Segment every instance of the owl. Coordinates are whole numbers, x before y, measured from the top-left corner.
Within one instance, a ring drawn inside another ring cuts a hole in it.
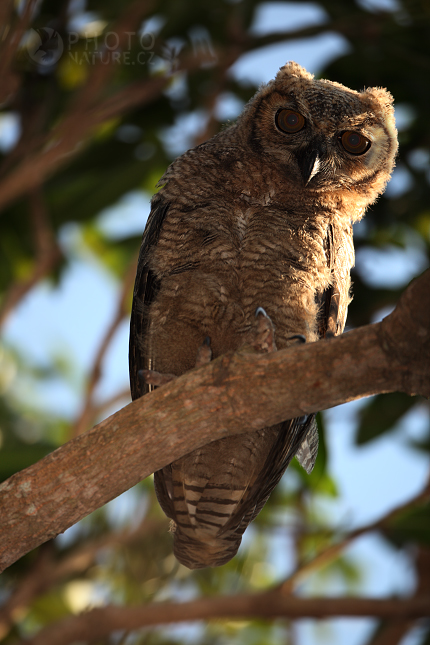
[[[350,298],[350,270],[354,263],[352,224],[362,218],[366,209],[383,192],[394,166],[397,144],[392,95],[383,88],[368,88],[359,93],[333,81],[319,80],[292,61],[281,68],[273,81],[263,86],[247,104],[237,122],[174,161],[159,182],[160,191],[154,196],[140,251],[132,307],[129,356],[132,399],[137,399],[158,385],[229,351],[274,351],[302,341],[315,342],[343,332]],[[275,426],[217,440],[168,465],[154,475],[155,490],[163,511],[172,520],[175,558],[190,569],[223,565],[237,553],[245,529],[260,511],[293,457],[310,473],[317,455],[318,435],[313,415],[287,420]]]

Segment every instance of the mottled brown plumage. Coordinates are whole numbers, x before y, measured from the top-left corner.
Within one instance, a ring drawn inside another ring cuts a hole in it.
[[[209,335],[214,357],[255,342],[255,311],[262,306],[274,324],[277,348],[285,348],[297,340],[290,337],[301,333],[309,343],[343,331],[350,297],[350,270],[354,262],[352,226],[385,188],[393,167],[397,144],[391,95],[384,89],[372,88],[359,93],[331,81],[316,80],[296,63],[289,63],[249,101],[237,123],[174,161],[160,181],[161,189],[153,199],[151,212],[143,238],[134,293],[130,340],[130,380],[133,400],[152,388],[139,380],[138,371],[144,369],[179,375],[194,367],[198,348]],[[278,426],[213,442],[155,473],[156,492],[163,511],[175,522],[174,549],[177,559],[190,568],[221,565],[235,556],[246,526],[256,517],[294,455],[309,472],[316,458],[317,436],[314,418],[289,420]]]

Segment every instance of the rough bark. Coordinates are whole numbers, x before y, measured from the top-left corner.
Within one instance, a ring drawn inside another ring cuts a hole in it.
[[[124,408],[82,435],[72,440],[32,466],[12,476],[0,486],[0,571],[37,546],[62,532],[76,522],[131,487],[150,474],[200,446],[228,435],[250,431],[376,393],[398,391],[430,397],[430,269],[411,284],[402,296],[395,310],[380,323],[360,328],[333,339],[296,347],[270,354],[237,353],[224,355],[202,368],[194,370]]]

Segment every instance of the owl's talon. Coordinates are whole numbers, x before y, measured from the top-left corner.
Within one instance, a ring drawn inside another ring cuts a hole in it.
[[[255,314],[257,321],[254,331],[254,335],[251,342],[252,345],[257,351],[262,352],[269,353],[277,350],[275,340],[274,327],[270,318],[262,307],[258,307]]]
[[[152,370],[140,370],[138,373],[139,378],[143,381],[144,384],[148,384],[157,387],[164,385],[172,381],[178,377],[176,375],[167,373],[165,374]]]
[[[293,340],[298,340],[302,343],[306,343],[307,341],[305,336],[301,334],[295,334],[287,339],[288,341]]]
[[[198,348],[197,353],[196,361],[195,363],[195,367],[201,367],[211,362],[212,358],[211,340],[208,335],[204,340],[202,345]]]

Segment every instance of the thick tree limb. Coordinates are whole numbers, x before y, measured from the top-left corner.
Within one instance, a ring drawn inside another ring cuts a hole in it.
[[[369,616],[400,619],[405,618],[416,618],[430,615],[430,597],[382,600],[375,598],[298,598],[271,591],[257,594],[229,596],[214,598],[207,598],[185,603],[156,603],[140,607],[127,607],[109,606],[92,610],[78,616],[65,619],[43,629],[33,638],[17,643],[17,645],[66,645],[80,641],[88,641],[101,638],[116,630],[133,630],[153,625],[219,618],[253,619],[258,618],[268,619],[279,618],[325,618],[333,616]]]
[[[237,353],[224,355],[202,368],[194,370],[124,408],[82,435],[72,440],[37,463],[6,480],[0,487],[0,571],[43,542],[53,537],[160,468],[205,444],[228,435],[250,431],[376,393],[396,391],[430,396],[430,269],[411,284],[402,296],[395,310],[380,323],[363,327],[331,340],[296,347],[270,354]]]

